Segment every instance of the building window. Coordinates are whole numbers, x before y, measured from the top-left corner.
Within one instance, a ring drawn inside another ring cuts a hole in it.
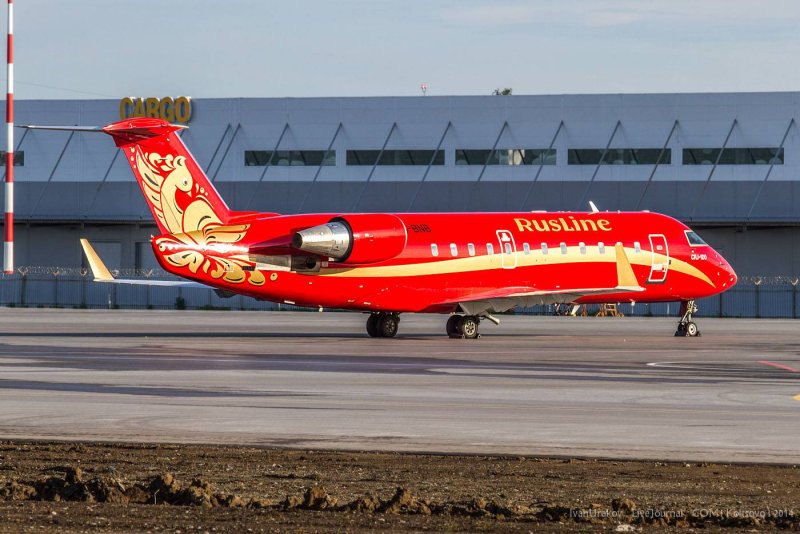
[[[444,150],[383,150],[347,150],[346,163],[351,166],[371,166],[375,165],[384,166],[419,166],[438,165],[444,165]]]
[[[431,244],[431,252],[432,256],[437,257],[439,253],[438,252],[438,246],[435,244]]]
[[[493,255],[494,253],[494,248],[492,244],[491,243],[487,243],[486,247],[488,256],[489,255]]]
[[[556,149],[498,149],[494,150],[488,149],[456,149],[456,165],[556,165]]]
[[[684,148],[683,152],[683,165],[712,165],[716,162],[721,165],[764,165],[771,164],[782,165],[784,161],[784,150],[780,148]]]
[[[254,150],[245,150],[245,166],[335,166],[335,151],[311,150],[280,150],[276,151]]]
[[[470,243],[468,245],[468,250],[469,256],[475,256],[475,248],[474,244]]]
[[[568,149],[568,165],[640,165],[671,164],[671,149],[667,148],[663,150],[659,148],[609,148],[608,150],[600,149]]]
[[[14,153],[14,159],[13,163],[15,167],[18,166],[24,166],[24,151],[18,151]],[[7,151],[0,151],[0,166],[6,166],[6,161]]]
[[[450,246],[450,248],[451,256],[455,257],[458,256],[458,251],[457,246],[455,243],[451,243]]]

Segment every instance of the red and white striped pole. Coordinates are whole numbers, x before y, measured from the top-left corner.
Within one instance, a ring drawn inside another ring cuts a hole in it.
[[[14,271],[14,252],[13,245],[14,223],[14,150],[13,89],[13,0],[8,0],[8,26],[7,49],[7,96],[6,105],[7,127],[6,175],[5,186],[5,232],[4,255],[4,272],[11,275]]]

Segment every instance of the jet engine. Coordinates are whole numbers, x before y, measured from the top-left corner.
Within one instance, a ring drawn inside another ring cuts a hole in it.
[[[297,249],[348,264],[364,264],[377,263],[391,259],[399,255],[404,249],[407,238],[407,232],[404,224],[397,216],[386,214],[353,214],[336,217],[327,223],[296,232],[292,239],[292,246]]]

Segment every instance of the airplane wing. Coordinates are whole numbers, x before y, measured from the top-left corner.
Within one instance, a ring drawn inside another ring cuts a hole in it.
[[[531,287],[513,287],[501,288],[472,294],[468,296],[443,302],[441,304],[457,304],[468,314],[477,315],[491,310],[501,312],[519,306],[573,302],[584,296],[608,294],[633,293],[641,292],[645,289],[640,286],[622,245],[618,243],[615,247],[617,277],[616,284],[610,284],[606,287],[539,288]]]
[[[160,280],[138,279],[119,279],[114,277],[100,258],[87,239],[82,238],[80,241],[94,278],[94,282],[101,282],[122,284],[175,287],[199,288],[210,289],[217,289],[210,286],[196,282],[183,280]]]

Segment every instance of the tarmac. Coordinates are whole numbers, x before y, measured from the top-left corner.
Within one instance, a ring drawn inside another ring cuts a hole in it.
[[[484,321],[480,340],[448,339],[444,334],[445,316],[403,314],[397,339],[370,339],[364,331],[365,315],[359,313],[1,309],[0,314],[0,439],[25,439],[234,444],[315,449],[369,450],[694,461],[800,463],[800,323],[789,320],[698,319],[702,338],[673,338],[677,319],[502,316],[500,327]]]

